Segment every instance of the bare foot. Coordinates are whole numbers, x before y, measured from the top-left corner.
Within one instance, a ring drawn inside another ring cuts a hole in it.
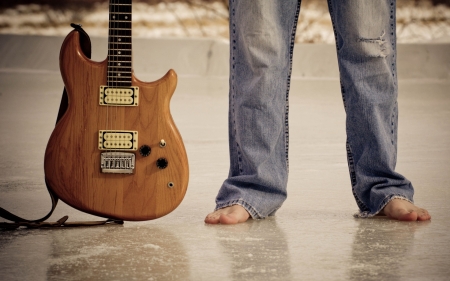
[[[421,221],[430,220],[431,217],[427,210],[420,208],[405,200],[399,199],[393,199],[388,203],[382,211],[382,214],[384,214],[390,218],[402,221]]]
[[[223,208],[216,211],[207,215],[204,221],[209,224],[219,224],[217,223],[226,224],[235,224],[244,222],[248,220],[250,216],[248,212],[240,205],[233,205],[228,207]]]

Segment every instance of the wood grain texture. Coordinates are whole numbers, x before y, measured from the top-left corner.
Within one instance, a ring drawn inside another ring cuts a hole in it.
[[[79,33],[73,30],[66,38],[62,46],[60,56],[60,65],[62,77],[67,90],[69,103],[67,111],[57,124],[48,142],[44,160],[45,178],[50,189],[62,200],[72,207],[94,215],[125,220],[150,220],[166,215],[177,207],[183,199],[187,189],[189,173],[187,156],[182,139],[170,113],[170,100],[176,88],[177,76],[173,70],[169,70],[165,76],[156,81],[148,83],[139,80],[132,76],[132,86],[139,86],[139,107],[119,106],[99,106],[99,87],[106,84],[107,60],[95,63],[84,56],[79,46]],[[123,130],[138,131],[138,147],[145,144],[151,147],[151,154],[147,157],[143,157],[136,151],[136,166],[134,174],[106,174],[101,172],[100,163],[100,151],[98,147],[98,130]],[[156,160],[163,157],[169,161],[167,169],[159,169],[156,165]],[[167,142],[166,147],[160,148],[159,143],[162,138]],[[173,188],[168,187],[169,182],[175,183]]]

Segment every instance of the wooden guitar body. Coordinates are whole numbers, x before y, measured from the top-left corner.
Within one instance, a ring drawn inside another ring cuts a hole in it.
[[[79,33],[73,30],[66,38],[61,48],[60,59],[61,74],[67,91],[69,104],[67,110],[56,126],[48,142],[44,159],[45,178],[47,185],[59,198],[72,207],[91,214],[109,218],[128,220],[151,220],[168,214],[178,206],[183,199],[187,189],[189,173],[187,157],[183,142],[170,113],[170,100],[176,88],[177,76],[173,70],[169,70],[165,76],[156,81],[148,83],[140,81],[132,73],[131,84],[139,87],[139,97],[137,106],[107,106],[99,104],[100,86],[106,85],[108,60],[101,62],[95,62],[85,57],[79,46]],[[126,151],[135,154],[135,166],[132,173],[102,173],[100,154],[105,151],[99,149],[99,135],[101,130],[114,131],[135,131],[137,136],[134,141],[137,149]],[[166,161],[163,165],[156,165],[160,158]]]

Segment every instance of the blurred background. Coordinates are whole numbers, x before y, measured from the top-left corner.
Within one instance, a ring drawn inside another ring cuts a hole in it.
[[[108,0],[14,0],[0,0],[0,34],[27,34],[32,35],[65,36],[72,28],[68,25],[72,22],[82,24],[90,36],[107,36],[108,18]],[[133,36],[137,37],[152,38],[189,37],[196,38],[203,37],[228,39],[228,0],[133,0]],[[450,0],[397,0],[397,34],[399,43],[450,43]],[[303,0],[298,25],[296,43],[334,43],[334,38],[326,0]]]

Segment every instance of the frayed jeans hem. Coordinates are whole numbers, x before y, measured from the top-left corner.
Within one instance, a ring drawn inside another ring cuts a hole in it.
[[[263,219],[264,217],[259,214],[254,207],[249,204],[242,199],[238,199],[236,200],[230,201],[225,203],[217,204],[215,211],[228,207],[235,205],[239,205],[243,207],[250,215],[252,219]]]
[[[407,201],[413,204],[413,201],[401,195],[397,195],[393,194],[395,195],[390,195],[385,198],[380,205],[380,209],[379,207],[376,212],[364,211],[359,211],[359,212],[354,214],[354,217],[357,218],[370,218],[375,216],[379,214],[391,200],[395,199],[399,199]]]

